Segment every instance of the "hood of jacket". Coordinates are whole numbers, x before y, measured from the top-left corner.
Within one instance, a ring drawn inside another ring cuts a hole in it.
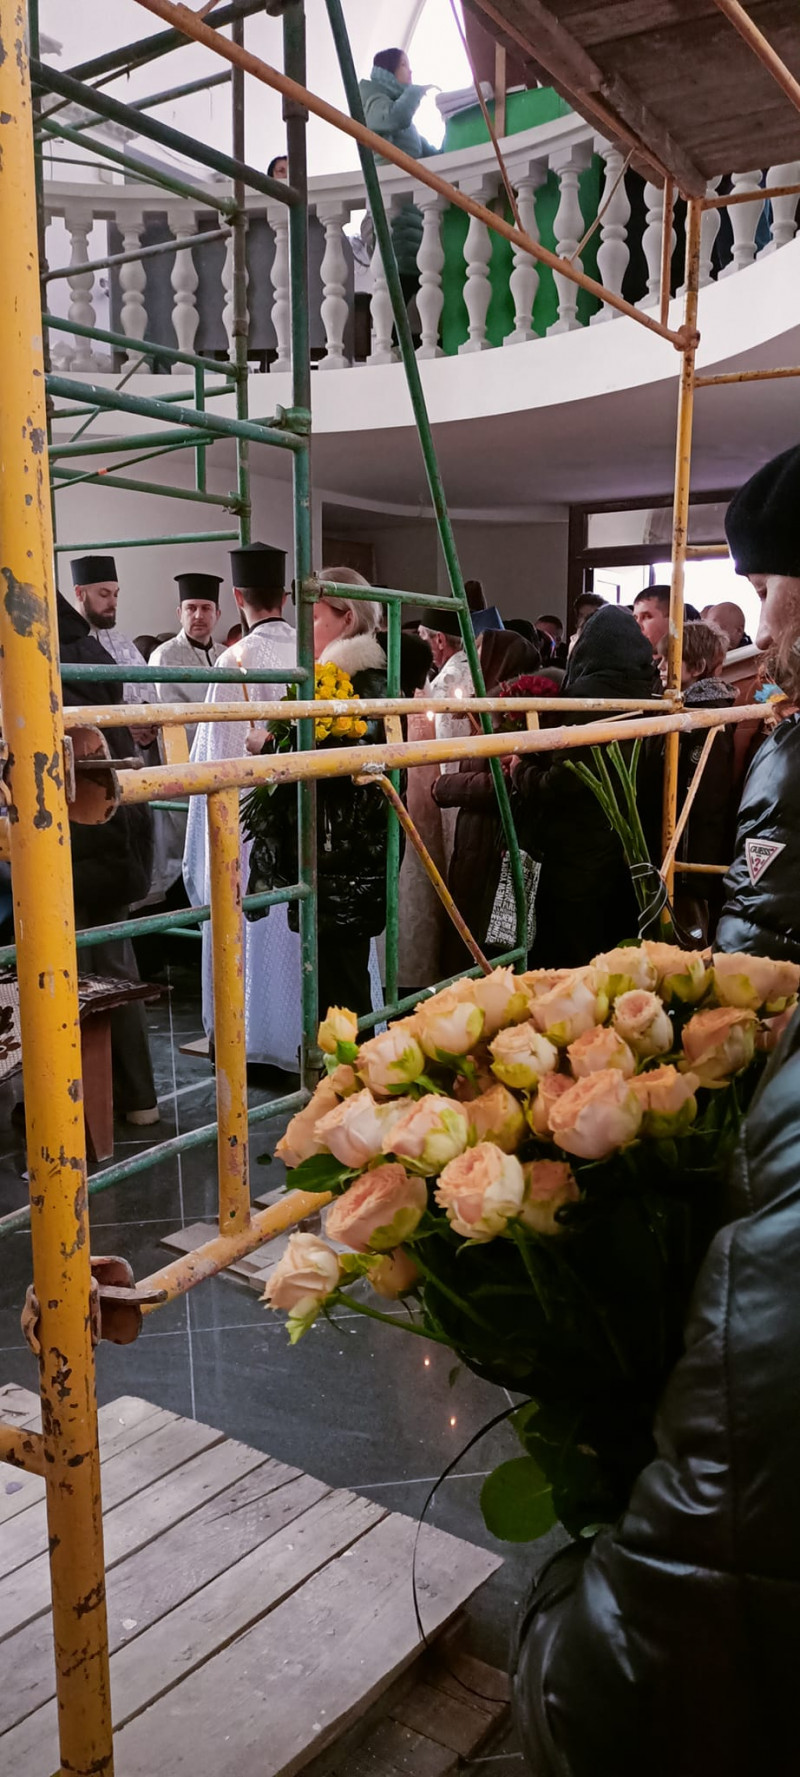
[[[364,632],[356,635],[336,637],[323,651],[319,659],[322,664],[332,662],[353,680],[357,674],[367,671],[386,672],[386,656],[383,649],[372,632]]]
[[[562,688],[563,694],[573,697],[594,697],[651,699],[655,693],[652,646],[641,631],[631,611],[622,607],[609,605],[597,610],[587,622],[572,650]]]
[[[736,701],[736,695],[725,681],[717,677],[707,677],[694,682],[687,690],[684,697],[685,708],[700,707],[723,707],[733,705]]]

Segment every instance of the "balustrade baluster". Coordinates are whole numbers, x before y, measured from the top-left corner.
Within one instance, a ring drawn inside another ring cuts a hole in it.
[[[486,323],[491,299],[491,287],[489,269],[492,251],[492,241],[486,225],[471,215],[464,245],[464,255],[466,270],[464,297],[468,320],[468,337],[458,348],[460,354],[465,355],[491,349]],[[462,189],[485,205],[491,202],[497,191],[498,178],[485,176],[478,181],[463,182]]]
[[[96,314],[93,304],[94,272],[77,272],[67,278],[70,294],[68,318],[82,326],[91,327],[96,324]],[[70,264],[76,267],[89,261],[89,237],[94,223],[89,207],[79,207],[69,207],[65,212],[65,224],[70,237],[71,247]],[[74,348],[71,355],[71,369],[90,369],[98,367],[98,360],[92,349],[91,341],[80,336],[74,336]]]
[[[323,204],[316,205],[316,213],[324,228],[325,244],[321,267],[322,291],[321,316],[325,333],[326,351],[319,364],[320,371],[350,367],[350,359],[345,355],[344,335],[349,315],[347,296],[347,262],[343,242],[343,225],[349,213],[342,204]]]
[[[438,358],[444,355],[439,342],[439,328],[443,305],[442,274],[445,258],[441,235],[441,218],[446,201],[427,187],[417,187],[414,191],[414,201],[421,210],[423,218],[423,232],[417,258],[417,264],[421,279],[416,301],[421,325],[421,343],[417,350],[417,357],[421,360]]]
[[[522,249],[513,249],[513,267],[509,280],[509,286],[514,305],[514,328],[503,341],[504,346],[532,340],[537,337],[532,322],[532,313],[539,282],[539,274],[536,261]],[[517,206],[522,229],[534,241],[540,241],[535,207],[535,191],[545,176],[543,170],[538,170],[516,180]]]
[[[703,212],[701,222],[700,265],[700,285],[705,287],[711,280],[713,247],[719,232],[721,213],[718,209],[708,209]],[[706,197],[717,195],[719,180],[709,182],[706,189]]]
[[[172,320],[179,350],[193,352],[199,320],[196,298],[199,278],[189,243],[194,230],[193,219],[170,217],[170,224],[176,237],[176,250],[171,276],[171,284],[174,294]],[[223,316],[227,331],[229,327],[228,308],[232,294],[226,284],[227,301]],[[185,376],[185,365],[172,364],[172,374]],[[226,255],[226,270],[229,263]],[[232,276],[232,262],[229,270]]]
[[[796,231],[796,217],[799,198],[797,194],[772,199],[772,238],[762,251],[763,254],[770,253],[787,244],[794,238]],[[781,185],[800,183],[800,162],[796,161],[791,163],[784,163],[768,169],[766,185]]]
[[[145,292],[146,286],[145,268],[141,262],[133,261],[119,268],[119,281],[121,296],[121,331],[135,343],[146,335],[147,328],[147,316]],[[134,252],[142,245],[143,215],[126,213],[119,224],[122,238],[122,251]],[[139,355],[133,349],[126,354],[125,363],[128,368]]]
[[[370,308],[371,330],[371,349],[367,361],[368,365],[379,366],[399,361],[399,351],[392,345],[393,317],[392,305],[379,246],[376,241],[371,263],[372,289]],[[387,199],[387,216],[391,217],[391,206]]]
[[[275,251],[271,272],[273,295],[271,317],[276,337],[277,356],[270,367],[271,371],[291,371],[291,329],[288,217],[284,206],[267,209],[268,220],[275,237]]]
[[[646,223],[642,243],[648,269],[647,300],[660,301],[661,262],[664,210],[664,189],[662,184],[647,182],[644,188],[646,207]],[[676,243],[674,226],[671,230],[671,259]]]
[[[627,226],[630,215],[630,204],[622,174],[625,159],[619,148],[611,144],[600,142],[598,148],[605,162],[605,177],[600,206],[607,204],[600,225],[600,245],[596,254],[600,279],[607,288],[616,294],[622,295],[623,281],[629,265],[630,253],[627,235]],[[618,312],[604,303],[591,318],[592,324],[616,318]]]
[[[756,251],[755,235],[763,208],[763,200],[757,200],[728,206],[733,236],[733,260],[720,275],[724,277],[745,267],[755,259]],[[760,169],[732,174],[732,192],[757,189],[761,182]]]
[[[580,173],[590,163],[591,147],[587,144],[554,156],[550,159],[550,166],[559,179],[560,199],[554,222],[556,250],[560,257],[572,259],[578,268],[582,269],[582,261],[576,250],[586,228],[580,202],[578,182]],[[558,319],[548,330],[549,335],[572,330],[578,326],[577,309],[579,287],[559,273],[553,273],[558,299]]]

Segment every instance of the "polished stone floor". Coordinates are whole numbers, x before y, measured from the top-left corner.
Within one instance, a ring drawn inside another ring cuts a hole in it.
[[[197,1418],[336,1485],[353,1488],[418,1517],[434,1480],[510,1398],[462,1369],[455,1374],[449,1352],[354,1314],[339,1316],[335,1327],[322,1320],[294,1350],[288,1344],[283,1318],[264,1310],[253,1291],[219,1276],[148,1319],[137,1343],[123,1348],[102,1343],[98,1351],[98,1389],[101,1403],[124,1393],[138,1394],[179,1413]],[[159,1244],[167,1233],[214,1214],[216,1198],[215,1153],[212,1145],[164,1163],[91,1199],[92,1251],[127,1257],[140,1278],[172,1256]],[[499,1462],[520,1452],[512,1431],[504,1424],[477,1441],[435,1496],[429,1517],[441,1527],[499,1550],[505,1565],[471,1605],[473,1652],[498,1664],[506,1663],[513,1618],[531,1573],[554,1546],[552,1537],[531,1548],[495,1544],[483,1526],[478,1501],[482,1477]],[[180,1054],[177,1045],[202,1034],[197,976],[184,964],[185,947],[163,977],[170,992],[147,1012],[162,1122],[138,1141],[134,1130],[120,1123],[115,1157],[209,1122],[215,1116],[213,1076],[208,1061]],[[36,1387],[36,1365],[20,1334],[19,1313],[32,1270],[28,1234],[6,1236],[0,1260],[0,1379]],[[24,1148],[9,1119],[16,1092],[11,1085],[0,1099],[0,1215],[27,1202]],[[280,1125],[265,1123],[255,1128],[251,1142],[253,1196],[282,1182],[283,1167],[255,1163],[278,1140]],[[250,1090],[253,1104],[292,1089],[292,1083],[277,1075]],[[514,1750],[495,1753],[498,1763],[518,1758]]]

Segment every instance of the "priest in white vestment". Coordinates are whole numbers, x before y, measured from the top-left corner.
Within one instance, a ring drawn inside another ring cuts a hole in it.
[[[297,1071],[301,1029],[301,968],[299,935],[289,929],[286,906],[280,905],[256,921],[243,920],[247,1061]],[[248,623],[248,634],[219,656],[218,667],[263,668],[292,668],[296,662],[296,632],[281,616],[286,595],[285,553],[259,542],[230,552],[234,596]],[[244,690],[234,682],[209,685],[207,701],[213,703],[236,701],[243,705],[243,721],[198,723],[191,754],[193,763],[245,756],[249,723]],[[210,901],[209,863],[205,796],[191,798],[183,866],[184,879],[192,906]],[[203,924],[203,1021],[206,1034],[213,1036],[213,995],[210,924]],[[252,684],[249,695],[259,701],[279,701],[288,689],[284,683]],[[250,846],[245,839],[241,845],[243,894],[247,892]]]
[[[152,666],[201,668],[215,666],[223,651],[223,645],[213,639],[213,631],[219,620],[219,591],[221,577],[203,572],[187,572],[177,576],[179,630],[177,635],[158,645],[150,655]],[[176,811],[156,810],[156,850],[151,897],[155,901],[171,894],[171,904],[175,905],[176,886],[180,884],[186,836],[187,815]],[[155,679],[155,699],[163,703],[202,703],[205,699],[208,686],[198,680],[176,681]],[[188,747],[192,745],[196,730],[196,724],[186,724],[185,731]],[[163,748],[159,749],[159,761],[164,762]]]

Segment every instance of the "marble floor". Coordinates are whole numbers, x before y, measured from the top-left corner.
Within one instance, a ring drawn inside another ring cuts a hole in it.
[[[352,1488],[418,1517],[434,1482],[459,1451],[507,1404],[505,1394],[454,1365],[449,1352],[354,1314],[318,1323],[296,1348],[290,1348],[282,1318],[264,1309],[255,1294],[228,1278],[217,1277],[148,1319],[137,1343],[124,1348],[102,1343],[96,1356],[100,1402],[129,1392],[196,1418],[336,1485]],[[141,1278],[170,1257],[160,1243],[166,1234],[215,1213],[215,1149],[208,1147],[189,1152],[91,1198],[92,1251],[125,1256]],[[465,1455],[456,1473],[443,1482],[429,1510],[432,1523],[499,1550],[505,1563],[471,1605],[473,1652],[497,1664],[506,1664],[515,1612],[535,1568],[558,1545],[553,1535],[531,1548],[495,1544],[483,1525],[478,1500],[482,1477],[499,1462],[520,1452],[512,1431],[505,1424],[484,1435]],[[214,1080],[208,1061],[178,1053],[179,1044],[202,1034],[198,980],[185,960],[185,944],[162,976],[169,992],[147,1012],[162,1123],[141,1135],[120,1123],[115,1157],[211,1121],[214,1116]],[[6,1235],[0,1261],[0,1382],[15,1381],[35,1389],[36,1365],[20,1333],[19,1314],[32,1270],[28,1234]],[[0,1215],[27,1202],[24,1147],[9,1118],[17,1092],[10,1085],[0,1099]],[[283,1167],[258,1160],[273,1149],[281,1126],[268,1123],[255,1127],[251,1143],[253,1196],[282,1183]],[[252,1104],[292,1089],[293,1083],[278,1075],[251,1088]],[[492,1762],[517,1761],[513,1741],[492,1754]]]

